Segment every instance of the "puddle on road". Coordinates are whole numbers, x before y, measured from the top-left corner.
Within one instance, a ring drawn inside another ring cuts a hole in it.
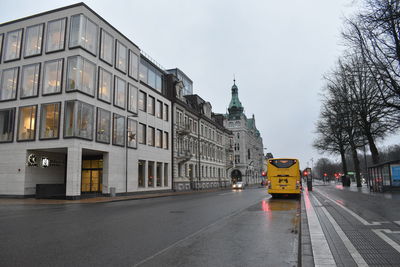
[[[300,205],[300,201],[297,199],[266,199],[264,200],[263,200],[259,203],[255,205],[248,208],[249,211],[262,211],[266,212],[277,211],[283,211],[296,210],[298,209]]]

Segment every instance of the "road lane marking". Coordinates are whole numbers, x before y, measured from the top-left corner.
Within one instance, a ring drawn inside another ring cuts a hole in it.
[[[342,204],[341,204],[329,197],[325,194],[322,193],[318,190],[316,190],[316,191],[327,199],[334,203],[340,207],[345,210],[364,225],[368,226],[372,226],[381,225],[381,222],[375,222],[375,221],[370,223],[357,214],[346,207]]]
[[[368,265],[361,255],[351,242],[343,231],[342,229],[335,220],[325,207],[321,207],[322,210],[332,225],[347,249],[354,260],[356,262],[357,266],[364,267],[368,267]],[[322,206],[321,204],[315,196],[313,196],[314,200],[317,204],[318,205]]]
[[[315,266],[336,266],[336,264],[331,251],[328,244],[319,221],[312,204],[309,197],[309,191],[305,191],[303,194],[305,201],[306,211],[311,241],[314,261]]]
[[[388,229],[372,229],[373,231],[387,243],[400,253],[400,245],[394,241],[386,235],[384,234],[400,234],[400,231],[392,231]]]
[[[400,221],[394,221],[394,223],[400,225]]]

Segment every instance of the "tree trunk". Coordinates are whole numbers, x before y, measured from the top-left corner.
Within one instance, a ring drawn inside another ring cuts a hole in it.
[[[380,160],[379,155],[379,153],[374,141],[373,137],[372,136],[370,133],[367,133],[366,135],[370,149],[370,150],[372,157],[373,164],[378,164]]]
[[[362,186],[361,182],[360,167],[360,163],[358,157],[357,150],[355,144],[352,142],[350,142],[350,144],[352,152],[352,156],[354,165],[354,169],[356,176],[357,187],[361,187]]]
[[[341,146],[340,151],[341,158],[342,164],[342,169],[343,175],[347,175],[347,164],[345,156],[345,151]]]

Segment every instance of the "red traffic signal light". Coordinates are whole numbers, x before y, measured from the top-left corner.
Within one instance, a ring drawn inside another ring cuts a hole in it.
[[[307,176],[308,174],[308,172],[307,171],[303,171],[303,176]]]
[[[327,175],[327,173],[324,173],[325,178]]]
[[[266,172],[263,171],[262,174],[262,176],[266,176]]]

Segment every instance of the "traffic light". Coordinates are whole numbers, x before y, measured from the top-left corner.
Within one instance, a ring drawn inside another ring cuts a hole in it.
[[[304,171],[303,172],[303,176],[308,176],[308,172],[306,170]]]
[[[264,176],[266,176],[266,172],[263,171],[262,174],[262,176],[266,177]]]
[[[324,177],[328,176],[327,175],[327,173],[324,173]]]

